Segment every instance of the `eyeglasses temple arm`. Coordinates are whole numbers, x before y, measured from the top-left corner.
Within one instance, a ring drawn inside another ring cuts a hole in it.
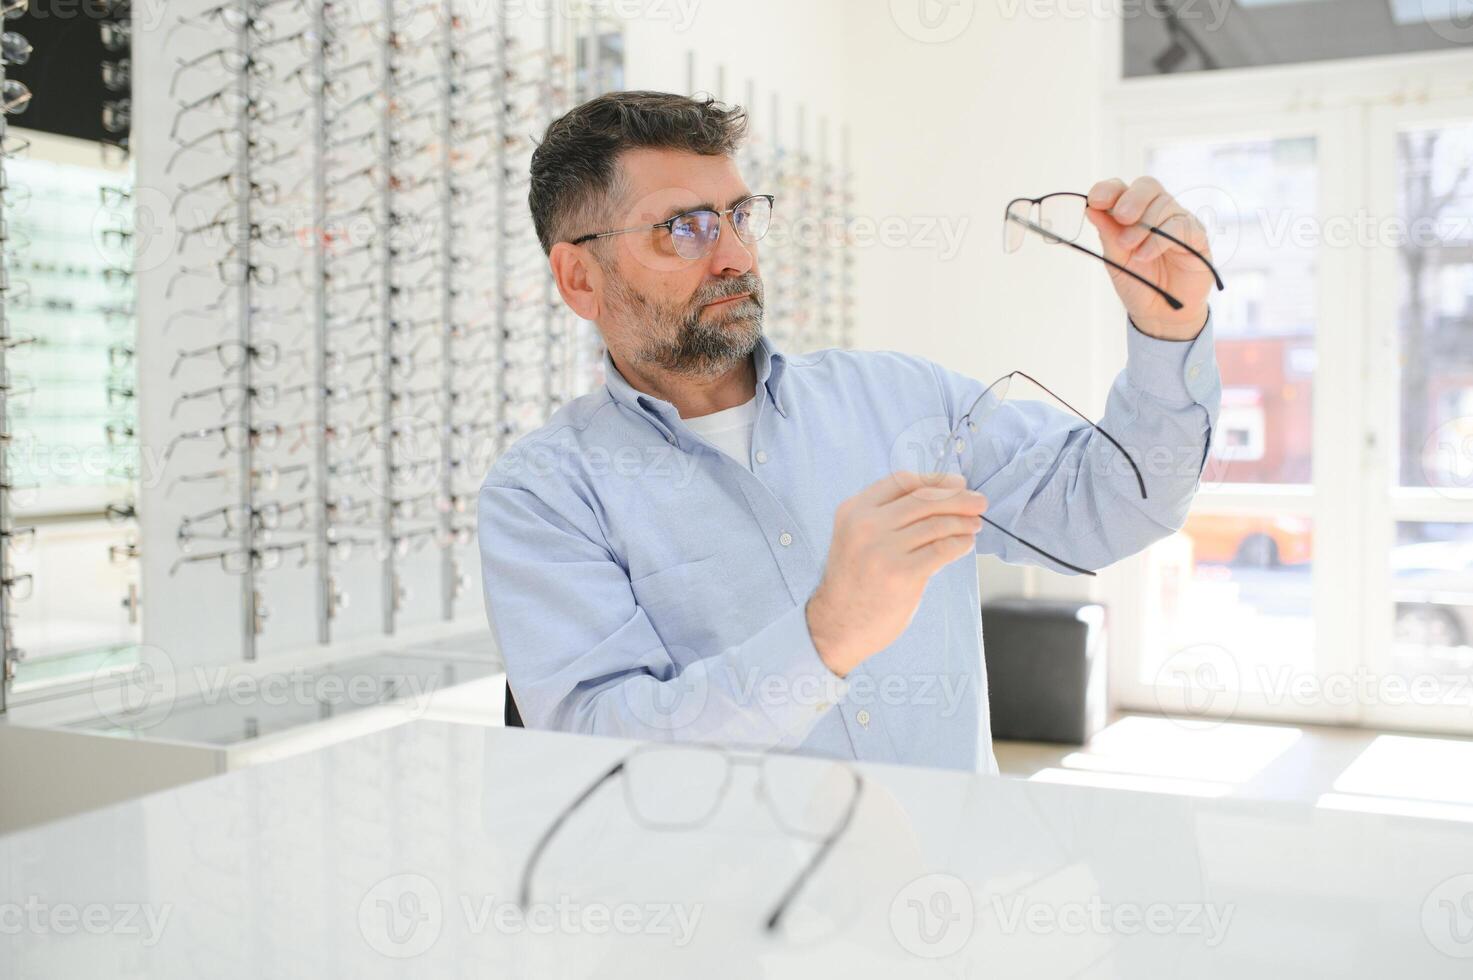
[[[664,222],[648,225],[643,225],[591,234],[572,240],[570,244],[578,245],[589,241],[617,235],[642,231],[649,231],[663,227],[668,227],[673,218]]]
[[[1148,279],[1103,255],[1077,243],[1060,238],[1051,234],[1046,237],[1054,241],[1095,257],[1153,290],[1163,298],[1173,310],[1179,310],[1183,308],[1183,304],[1168,292]]]
[[[1041,548],[1008,531],[982,514],[981,519],[986,523],[1008,537],[1040,554],[1061,566],[1079,574],[1090,576],[1096,576],[1095,572],[1066,562]]]
[[[576,798],[565,807],[555,820],[551,823],[533,848],[523,869],[519,890],[519,906],[524,911],[530,906],[530,886],[535,868],[541,857],[553,838],[568,819],[602,786],[624,770],[626,760],[621,759],[593,782]]]
[[[855,790],[844,815],[841,821],[825,839],[809,860],[807,864],[789,886],[774,908],[766,923],[766,930],[771,932],[776,930],[790,905],[819,867],[850,824],[864,786],[862,776],[856,771],[852,773],[855,781]]]
[[[1199,251],[1184,241],[1155,226],[1147,225],[1146,227],[1153,233],[1160,235],[1191,253],[1203,263],[1213,275],[1217,290],[1221,291],[1225,288],[1220,276],[1212,263]]]
[[[1138,483],[1142,499],[1149,499],[1141,472],[1133,459],[1120,443],[1104,429],[1081,412],[1060,396],[1027,373],[1022,371],[1015,371],[1014,374],[1024,378],[1048,394],[1080,418],[1088,423],[1115,447],[1126,459],[1131,466]]]

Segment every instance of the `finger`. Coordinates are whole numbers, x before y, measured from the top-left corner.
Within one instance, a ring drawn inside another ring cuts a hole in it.
[[[1121,237],[1127,229],[1114,219],[1107,211],[1091,209],[1086,209],[1086,217],[1098,232],[1106,257],[1114,261],[1123,262],[1129,251],[1122,243]]]
[[[943,514],[925,518],[902,529],[898,534],[898,544],[902,551],[909,552],[926,546],[940,539],[958,536],[975,535],[980,532],[983,522],[980,516],[965,516],[953,514]]]
[[[1207,245],[1205,232],[1190,213],[1178,208],[1155,224],[1161,230],[1186,243],[1206,257]],[[1152,235],[1145,245],[1160,244],[1147,258],[1162,255],[1173,249],[1179,252],[1186,252],[1180,246],[1160,235]]]
[[[975,551],[976,539],[974,535],[964,534],[940,539],[909,553],[907,564],[911,570],[929,577],[946,565]]]
[[[1152,177],[1141,177],[1131,184],[1110,209],[1112,215],[1122,224],[1129,225],[1137,223],[1148,206],[1156,197],[1164,193],[1164,188]]]
[[[935,473],[923,474],[907,471],[897,471],[884,477],[862,490],[855,498],[860,504],[868,506],[879,506],[923,488],[929,489],[933,492],[950,493],[965,487],[965,479],[959,473]]]
[[[1097,181],[1090,189],[1087,195],[1087,204],[1090,209],[1108,210],[1115,205],[1119,197],[1127,188],[1123,180],[1116,177]]]
[[[976,516],[985,512],[988,504],[986,496],[970,489],[963,492],[952,492],[944,497],[927,497],[918,491],[885,505],[882,509],[884,525],[894,529],[901,529],[932,516],[943,515]]]
[[[1122,240],[1132,252],[1137,250],[1135,257],[1145,260],[1160,252],[1153,243],[1168,244],[1171,242],[1151,233],[1151,226],[1160,226],[1175,207],[1175,202],[1169,195],[1163,194],[1154,199],[1143,212],[1139,221],[1125,230],[1122,235]],[[1145,254],[1146,246],[1151,246],[1151,253]]]

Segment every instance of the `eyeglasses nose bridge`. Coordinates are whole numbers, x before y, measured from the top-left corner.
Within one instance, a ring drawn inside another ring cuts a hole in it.
[[[752,251],[755,242],[750,243],[745,241],[737,230],[735,224],[736,207],[722,211],[716,211],[717,221],[715,227],[715,232],[699,259],[704,260],[711,258],[719,249],[723,238],[723,225],[729,223],[732,228],[731,240],[735,241],[740,249],[750,258],[755,260]]]

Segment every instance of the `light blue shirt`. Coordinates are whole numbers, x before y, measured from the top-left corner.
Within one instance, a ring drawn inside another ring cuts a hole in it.
[[[487,614],[527,726],[655,740],[685,740],[790,749],[829,757],[994,771],[976,562],[959,559],[932,576],[911,624],[900,638],[840,680],[821,662],[809,633],[804,604],[821,579],[837,505],[890,472],[922,469],[986,386],[921,357],[896,352],[829,349],[789,358],[764,339],[756,351],[756,416],[749,469],[693,433],[672,404],[632,388],[605,354],[606,387],[565,404],[544,426],[516,441],[492,466],[479,495],[479,533]],[[1113,385],[1100,425],[1129,451],[1145,477],[1147,500],[1119,451],[1087,424],[1015,378],[1007,400],[945,458],[989,498],[988,518],[1064,560],[1092,569],[1108,565],[1181,528],[1198,484],[1221,392],[1210,321],[1190,343],[1154,340],[1127,323],[1128,363]],[[985,524],[975,550],[1013,562],[1057,566]]]

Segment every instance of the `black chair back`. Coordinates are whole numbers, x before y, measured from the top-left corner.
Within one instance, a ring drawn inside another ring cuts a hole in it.
[[[506,690],[504,721],[506,727],[524,728],[524,724],[508,683]]]

